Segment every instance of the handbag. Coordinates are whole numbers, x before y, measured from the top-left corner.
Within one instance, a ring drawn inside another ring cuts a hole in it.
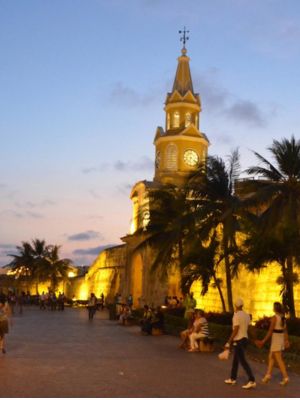
[[[219,360],[224,361],[225,361],[229,359],[230,351],[229,349],[226,349],[218,355]]]

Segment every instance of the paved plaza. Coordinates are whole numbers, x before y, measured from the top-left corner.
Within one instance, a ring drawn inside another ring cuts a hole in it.
[[[277,369],[273,382],[267,385],[258,384],[257,388],[251,391],[244,391],[240,385],[247,380],[243,374],[236,387],[228,387],[222,382],[228,377],[230,362],[222,362],[217,359],[217,353],[210,354],[198,353],[191,354],[177,349],[178,339],[167,335],[159,337],[145,337],[140,335],[138,327],[120,327],[115,322],[107,320],[107,312],[98,312],[93,322],[88,322],[86,309],[67,309],[63,312],[41,311],[35,308],[25,309],[24,316],[15,316],[13,328],[7,338],[7,354],[0,357],[0,397],[243,397],[296,397],[300,395],[300,377],[290,373],[291,383],[288,387],[280,388],[278,384],[280,377]],[[263,375],[266,366],[252,362],[258,382]]]

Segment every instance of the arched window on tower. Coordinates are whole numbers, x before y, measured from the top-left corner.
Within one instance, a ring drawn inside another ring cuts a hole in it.
[[[197,114],[195,117],[195,125],[199,130],[199,119]]]
[[[171,123],[170,118],[170,113],[167,113],[167,130],[171,129],[170,128],[170,121]]]
[[[180,125],[180,115],[178,111],[175,111],[173,117],[173,126],[174,128],[178,128]]]
[[[187,112],[185,115],[185,127],[187,127],[191,124],[192,118],[192,116],[190,112]]]
[[[175,171],[177,170],[177,161],[178,157],[177,153],[177,146],[173,143],[172,143],[168,145],[166,151],[166,167],[168,170]]]

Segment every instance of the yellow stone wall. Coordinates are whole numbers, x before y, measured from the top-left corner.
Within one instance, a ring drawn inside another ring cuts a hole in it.
[[[245,304],[244,309],[251,314],[255,320],[266,315],[272,315],[273,302],[277,301],[281,301],[280,290],[280,286],[276,282],[277,278],[281,275],[280,268],[277,263],[273,263],[259,273],[251,273],[242,268],[242,269],[238,277],[233,280],[233,298],[241,297],[244,301]],[[210,287],[208,292],[205,296],[201,296],[201,284],[199,280],[192,285],[191,289],[197,301],[197,307],[204,309],[206,311],[212,311],[221,312],[222,308],[219,295],[217,289]],[[300,316],[300,286],[299,284],[295,286],[295,304],[297,312],[297,316]],[[226,301],[225,271],[219,275],[223,281],[222,290]]]
[[[120,284],[120,271],[125,268],[126,259],[125,261],[126,255],[125,246],[116,246],[102,251],[91,266],[88,272],[83,278],[73,278],[71,284],[68,290],[68,297],[73,297],[73,294],[77,300],[87,300],[92,292],[99,298],[102,293],[103,293],[105,297],[114,295],[119,288]]]

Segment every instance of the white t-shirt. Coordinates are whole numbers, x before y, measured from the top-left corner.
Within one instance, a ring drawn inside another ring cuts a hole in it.
[[[235,311],[232,322],[233,323],[233,327],[238,326],[239,326],[239,329],[237,335],[232,340],[237,341],[243,338],[248,338],[248,327],[250,323],[250,317],[247,313],[242,310],[240,310],[236,312]]]

